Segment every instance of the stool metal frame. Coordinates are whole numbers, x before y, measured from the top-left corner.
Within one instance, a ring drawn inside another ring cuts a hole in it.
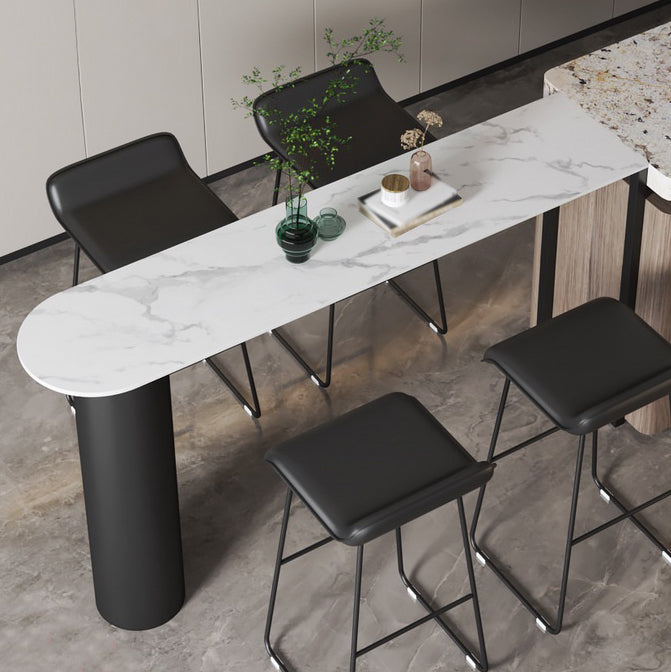
[[[476,505],[470,533],[471,544],[476,553],[476,559],[484,566],[488,566],[534,616],[538,627],[542,632],[555,635],[560,633],[562,629],[572,548],[615,524],[628,519],[659,549],[665,562],[671,565],[671,550],[636,516],[645,509],[661,501],[671,495],[670,489],[634,507],[629,507],[624,504],[621,497],[611,486],[604,483],[597,470],[598,429],[591,432],[592,440],[591,476],[603,500],[614,505],[621,513],[608,521],[578,536],[574,536],[581,472],[585,449],[586,434],[579,435],[571,504],[565,547],[557,611],[552,619],[547,618],[522,590],[514,579],[497,564],[490,553],[477,543],[475,536],[487,483],[481,486]],[[487,459],[488,463],[494,463],[558,431],[561,427],[555,426],[495,455],[495,450],[510,386],[511,379],[506,376]]]
[[[404,566],[401,532],[401,527],[395,529],[398,571],[402,582],[411,598],[419,603],[427,611],[427,615],[361,648],[358,643],[359,617],[363,564],[364,544],[357,545],[357,550],[349,672],[355,672],[358,658],[421,625],[433,619],[455,643],[466,657],[466,661],[471,668],[483,672],[488,671],[488,665],[479,605],[473,570],[473,565],[468,544],[468,534],[462,497],[457,498],[462,537],[470,587],[469,593],[439,608],[433,608],[422,592],[407,576]],[[282,672],[291,672],[289,668],[270,642],[270,636],[281,567],[286,564],[334,540],[333,537],[327,537],[285,557],[284,552],[285,541],[293,494],[292,490],[288,487],[272,584],[269,607],[264,635],[265,646],[274,667]],[[454,630],[442,617],[444,613],[472,599],[477,632],[479,653],[476,653],[463,642]]]

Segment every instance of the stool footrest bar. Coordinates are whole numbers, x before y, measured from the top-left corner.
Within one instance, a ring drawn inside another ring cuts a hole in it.
[[[358,657],[367,653],[374,649],[379,647],[398,637],[431,620],[440,621],[439,616],[451,609],[471,599],[472,595],[468,594],[438,609],[432,610],[425,616],[420,618],[405,626],[376,641],[357,651],[356,655]],[[418,594],[418,600],[422,597]]]
[[[327,537],[309,546],[297,551],[292,554],[281,559],[280,563],[283,565],[296,559],[320,547],[325,545],[330,542],[333,541],[333,537]]]

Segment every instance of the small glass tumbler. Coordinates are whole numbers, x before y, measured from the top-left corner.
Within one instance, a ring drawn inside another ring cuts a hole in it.
[[[327,241],[336,239],[342,233],[345,228],[346,224],[345,220],[338,214],[336,209],[331,207],[325,207],[320,210],[320,213],[315,220],[318,228],[320,238]]]

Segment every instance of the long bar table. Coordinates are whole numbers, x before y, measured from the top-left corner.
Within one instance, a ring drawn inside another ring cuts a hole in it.
[[[50,297],[31,312],[18,331],[17,349],[22,366],[40,384],[74,399],[97,608],[105,619],[123,629],[150,629],[170,619],[182,607],[184,588],[169,375],[203,359],[546,212],[555,212],[560,205],[644,169],[646,161],[558,93],[428,145],[436,174],[460,191],[463,205],[394,239],[357,211],[357,197],[376,188],[385,174],[407,171],[408,153],[309,193],[308,202],[311,214],[328,205],[337,208],[347,221],[347,229],[339,239],[316,246],[309,261],[300,265],[289,264],[274,239],[274,227],[284,214],[279,205]],[[554,261],[548,258],[550,276]]]

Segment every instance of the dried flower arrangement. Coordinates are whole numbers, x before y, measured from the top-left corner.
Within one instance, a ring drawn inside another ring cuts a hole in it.
[[[318,178],[314,158],[317,153],[330,168],[334,167],[338,152],[352,139],[338,134],[336,125],[324,111],[328,104],[345,97],[348,92],[354,91],[357,83],[356,78],[348,68],[342,76],[334,78],[328,85],[324,95],[317,99],[307,100],[301,108],[289,114],[278,110],[255,110],[279,125],[283,148],[304,168],[299,169],[270,154],[264,156],[263,161],[272,170],[283,169],[288,176],[288,183],[285,188],[288,201],[299,203],[307,186]],[[405,59],[399,51],[403,41],[391,30],[387,30],[383,19],[373,17],[364,29],[356,35],[337,41],[331,28],[326,28],[323,35],[329,49],[327,56],[331,65],[353,62],[360,58],[379,52],[395,54],[400,63]],[[302,75],[300,66],[287,72],[283,64],[273,69],[271,79],[265,79],[259,68],[254,67],[250,74],[242,77],[243,83],[256,87],[259,95],[267,90],[289,87]],[[233,108],[246,110],[246,116],[253,115],[255,98],[245,96],[239,100],[232,99]]]
[[[429,128],[432,126],[439,128],[443,126],[443,121],[440,115],[435,112],[428,110],[422,110],[417,114],[417,119],[425,125],[424,132],[416,128],[405,131],[401,136],[401,145],[404,150],[416,148],[423,149],[424,142]]]

